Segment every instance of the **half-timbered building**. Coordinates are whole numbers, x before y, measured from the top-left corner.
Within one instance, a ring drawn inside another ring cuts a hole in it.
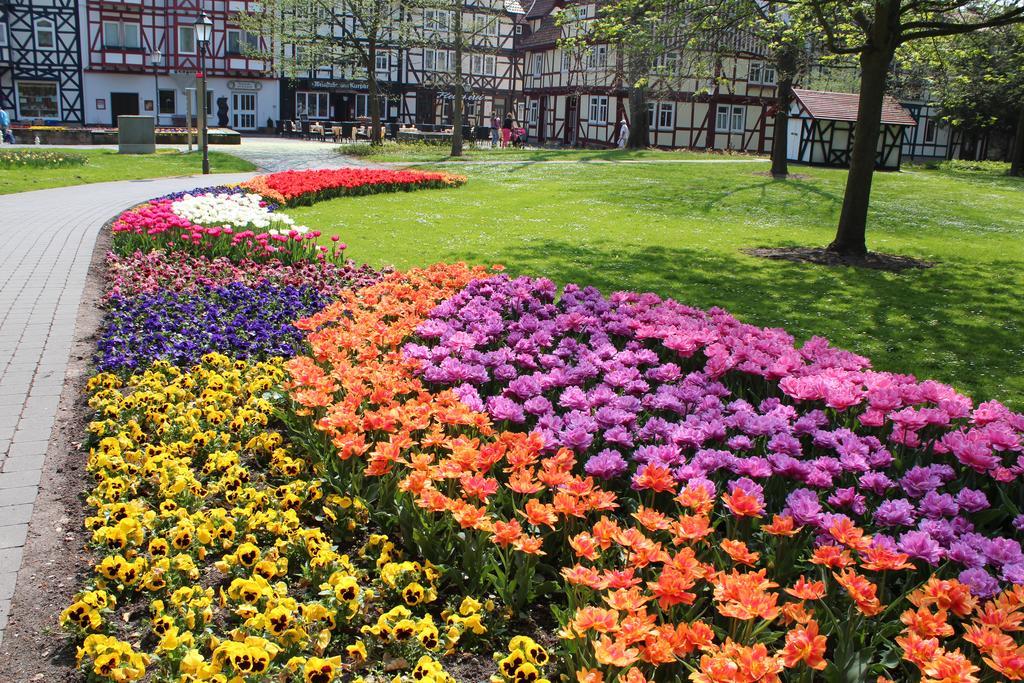
[[[80,58],[77,0],[3,0],[0,4],[0,98],[11,119],[20,123],[80,124],[83,120],[82,76]]]
[[[809,164],[844,167],[849,165],[859,107],[859,95],[795,89],[789,122],[787,156],[790,160]],[[905,129],[917,127],[915,119],[900,103],[886,95],[883,105],[876,164],[879,169],[898,170],[901,166]]]
[[[915,121],[917,125],[904,127],[902,147],[903,158],[918,161],[932,161],[952,158],[954,151],[955,141],[952,127],[942,120],[938,107],[926,100],[902,100],[901,104]]]
[[[213,34],[205,56],[206,61],[208,122],[210,126],[226,125],[241,131],[254,130],[279,119],[279,79],[264,62],[250,56],[264,47],[262,39],[245,32],[237,25],[236,14],[253,10],[255,3],[244,0],[81,0],[82,25],[86,27],[84,51],[85,117],[88,124],[115,125],[118,115],[145,114],[156,115],[160,125],[184,125],[186,110],[186,88],[195,88],[200,59],[194,24],[204,11],[213,21]],[[193,100],[193,115],[199,109]]]
[[[525,29],[519,43],[524,63],[523,91],[525,99],[524,119],[531,138],[539,142],[589,146],[613,146],[621,120],[629,123],[628,95],[622,79],[623,65],[612,45],[592,44],[585,49],[567,50],[558,43],[577,22],[588,22],[599,9],[594,2],[568,3],[555,0],[537,0],[527,8]],[[662,55],[650,76],[652,84],[648,107],[649,145],[663,148],[686,147],[763,153],[770,150],[773,120],[769,113],[774,102],[775,75],[773,66],[760,55],[753,37],[738,32],[726,38],[731,41],[728,58],[718,60],[711,71],[688,68],[692,55],[668,51]],[[570,21],[560,21],[559,13],[573,11]]]
[[[445,3],[438,3],[438,10],[415,6],[377,47],[374,75],[378,85],[382,120],[410,124],[451,124],[455,69],[455,31],[454,10],[442,8]],[[521,66],[514,46],[514,17],[503,0],[467,0],[462,6],[462,77],[466,123],[485,124],[493,114],[502,115],[511,108],[519,87]],[[311,120],[350,121],[370,116],[369,85],[365,70],[345,65],[326,65],[282,80],[281,109],[286,119],[307,118]],[[345,22],[335,22],[334,33],[339,40],[362,40]],[[286,61],[299,62],[296,46],[283,46]]]

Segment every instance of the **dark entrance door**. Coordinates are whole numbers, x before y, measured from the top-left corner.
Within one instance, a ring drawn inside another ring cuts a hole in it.
[[[567,108],[563,134],[563,144],[570,146],[575,145],[576,141],[576,133],[578,126],[578,97],[574,96],[567,97]]]
[[[111,107],[112,125],[116,127],[118,116],[125,115],[138,115],[140,111],[139,108],[139,97],[137,93],[117,93],[111,92]]]
[[[417,93],[416,106],[416,122],[423,124],[433,124],[435,120],[435,93],[421,91]]]
[[[546,121],[547,99],[546,95],[539,98],[538,110],[537,129],[537,139],[538,143],[542,143],[546,141],[545,125]]]

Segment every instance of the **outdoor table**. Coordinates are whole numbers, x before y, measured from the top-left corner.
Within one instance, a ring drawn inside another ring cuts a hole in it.
[[[325,139],[325,134],[324,125],[316,123],[312,123],[309,128],[311,137],[315,137],[321,141]]]

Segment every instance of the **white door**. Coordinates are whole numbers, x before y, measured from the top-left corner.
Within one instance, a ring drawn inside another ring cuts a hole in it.
[[[799,161],[799,151],[802,123],[802,119],[794,117],[790,117],[788,121],[787,152],[787,160]]]
[[[233,108],[232,106],[233,117],[232,127],[237,130],[252,130],[257,127],[256,120],[256,95],[249,93],[233,93]]]

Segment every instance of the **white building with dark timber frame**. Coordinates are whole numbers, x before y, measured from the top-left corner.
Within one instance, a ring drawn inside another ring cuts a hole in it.
[[[0,101],[12,120],[24,124],[40,123],[48,125],[80,124],[84,121],[80,48],[80,32],[77,0],[5,0],[0,3]]]
[[[857,94],[794,89],[794,100],[791,106],[787,144],[787,156],[789,160],[814,165],[845,167],[849,166],[853,143],[853,134],[859,110],[859,98]],[[902,162],[904,140],[907,129],[916,129],[917,121],[900,103],[887,95],[883,102],[882,123],[878,144],[876,166],[882,170],[899,170]]]

